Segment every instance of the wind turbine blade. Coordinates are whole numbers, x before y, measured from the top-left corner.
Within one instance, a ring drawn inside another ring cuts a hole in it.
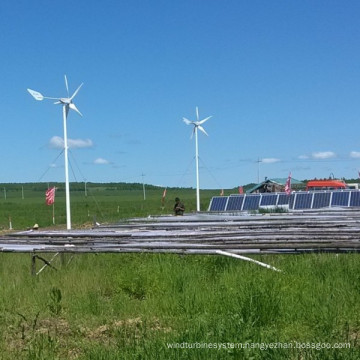
[[[185,118],[183,118],[183,121],[188,125],[190,125],[192,122],[189,120]]]
[[[83,116],[79,110],[77,108],[74,103],[70,103],[69,106],[69,108],[75,111],[81,116]]]
[[[213,116],[210,116],[198,122],[199,126],[200,125],[204,123],[212,117]]]
[[[190,139],[192,139],[194,134],[196,130],[196,129],[195,125],[191,134]]]
[[[75,91],[71,97],[70,100],[72,100],[76,95],[82,86],[84,84],[82,83]]]
[[[199,114],[198,107],[196,107],[196,120],[199,121]]]
[[[199,124],[198,129],[204,133],[204,134],[208,136],[207,131],[206,133],[205,129],[201,126]]]
[[[27,89],[27,90],[36,100],[41,101],[44,99],[44,96],[40,93],[31,89]]]
[[[67,92],[67,97],[69,97],[69,91],[67,77],[68,76],[64,75],[65,80],[65,84]]]

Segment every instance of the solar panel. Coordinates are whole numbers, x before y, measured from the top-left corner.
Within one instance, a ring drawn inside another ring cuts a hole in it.
[[[319,208],[328,207],[330,206],[330,202],[331,194],[330,192],[315,192],[314,195],[312,208]]]
[[[334,191],[332,194],[331,206],[348,206],[350,193],[349,191]]]
[[[297,193],[295,196],[293,208],[296,209],[310,209],[312,201],[313,193]]]
[[[239,211],[242,210],[242,206],[244,198],[244,195],[233,195],[235,196],[230,196],[227,204],[226,211],[237,210]]]
[[[288,205],[290,200],[291,196],[286,194],[279,194],[278,199],[277,205]]]
[[[360,206],[360,192],[358,191],[351,191],[350,206]]]
[[[260,195],[256,194],[257,195],[247,195],[244,200],[243,210],[257,210],[259,207],[260,199]]]
[[[276,206],[289,205],[289,209],[317,209],[332,206],[339,206],[346,207],[350,206],[355,207],[360,207],[360,190],[335,190],[337,191],[309,192],[296,192],[291,194],[290,196],[284,193],[247,194],[224,196],[215,196],[211,199],[209,211],[231,211],[254,210],[258,210],[260,206]]]
[[[278,195],[279,194],[263,194],[261,195],[260,206],[269,206],[273,205],[275,206],[277,201]]]
[[[210,207],[210,211],[225,211],[226,204],[228,199],[228,197],[221,196],[219,197],[213,197],[211,201]]]

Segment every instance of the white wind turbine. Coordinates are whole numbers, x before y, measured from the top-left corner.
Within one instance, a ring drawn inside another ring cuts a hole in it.
[[[70,230],[71,228],[70,198],[69,178],[68,167],[68,155],[67,132],[67,116],[70,108],[75,111],[82,116],[82,115],[73,102],[74,97],[76,96],[81,87],[82,87],[83,83],[77,88],[70,98],[69,93],[68,82],[65,74],[65,84],[67,92],[67,97],[63,98],[47,97],[36,91],[29,89],[27,89],[30,94],[37,100],[40,101],[45,99],[56,100],[55,104],[63,104],[63,116],[64,138],[65,166],[65,174],[66,196],[66,207],[67,229]]]
[[[195,134],[195,148],[196,152],[195,156],[196,162],[196,180],[197,208],[198,213],[200,210],[200,200],[199,179],[199,164],[198,143],[198,129],[208,136],[207,132],[205,130],[202,126],[202,124],[208,120],[213,116],[210,116],[202,120],[199,120],[199,114],[198,107],[196,107],[196,121],[191,121],[183,117],[183,121],[188,125],[192,125],[194,126],[193,131],[191,137],[192,139],[194,132]]]

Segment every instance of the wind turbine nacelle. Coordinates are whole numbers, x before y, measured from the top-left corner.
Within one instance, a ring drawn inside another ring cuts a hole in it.
[[[69,98],[61,98],[59,99],[60,103],[67,105],[71,103],[71,99]]]

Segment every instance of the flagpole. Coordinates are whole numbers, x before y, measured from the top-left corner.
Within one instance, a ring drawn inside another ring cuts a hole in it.
[[[53,225],[55,225],[55,216],[54,203],[52,204],[53,206]]]

